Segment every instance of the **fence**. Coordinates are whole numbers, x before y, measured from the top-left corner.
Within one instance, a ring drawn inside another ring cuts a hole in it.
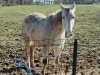
[[[78,39],[78,46],[77,57],[76,74],[79,75],[99,75],[100,73],[100,39]],[[8,40],[0,40],[0,74],[3,75],[19,75],[23,74],[27,72],[25,69],[15,68],[14,65],[14,58],[18,56],[24,58],[25,58],[23,53],[24,49],[24,42],[20,40],[17,39],[12,41]],[[62,51],[61,56],[59,60],[58,69],[58,74],[61,75],[71,75],[72,73],[73,63],[72,65],[73,61],[73,50],[74,40],[67,40],[65,46],[64,50]],[[55,75],[55,73],[54,69],[52,65],[53,61],[52,61],[54,57],[53,52],[54,51],[50,51],[49,56],[49,61],[47,66],[46,67],[46,71],[45,75]],[[43,65],[42,64],[42,56],[41,49],[37,47],[35,51],[35,66],[41,70]],[[37,72],[36,75],[39,75]]]

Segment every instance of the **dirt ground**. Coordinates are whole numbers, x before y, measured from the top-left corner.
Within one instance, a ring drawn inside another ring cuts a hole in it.
[[[78,49],[77,66],[77,75],[100,75],[100,39],[78,39]],[[23,52],[24,45],[20,45],[24,42],[22,42],[17,39],[16,42],[17,41],[15,45],[12,43],[16,41],[12,41],[10,42],[8,41],[4,41],[6,42],[2,41],[0,43],[0,75],[28,75],[28,72],[24,69],[14,67],[14,58],[18,56],[24,58],[23,55],[24,55]],[[70,41],[67,41],[64,49],[62,52],[59,62],[58,68],[57,72],[59,73],[57,75],[73,75],[71,74],[72,72],[72,64],[73,58],[72,60],[73,54],[73,44],[74,40]],[[41,50],[40,48],[36,48],[35,55],[35,64],[36,68],[40,69],[36,71],[39,72],[34,74],[36,75],[40,75],[40,72],[37,71],[41,70],[43,65],[42,64],[42,55]],[[45,75],[56,75],[54,69],[52,64],[53,62],[54,54],[53,56],[53,51],[51,50],[49,54],[49,61],[47,67],[46,65]]]

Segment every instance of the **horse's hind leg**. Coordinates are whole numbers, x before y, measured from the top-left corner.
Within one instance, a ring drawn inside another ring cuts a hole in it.
[[[29,40],[27,41],[25,41],[25,50],[27,61],[28,66],[30,67],[30,44]]]
[[[44,46],[43,53],[43,64],[44,64],[42,72],[43,72],[44,75],[44,70],[46,65],[48,62],[48,57],[49,51],[49,47]]]
[[[31,45],[30,50],[30,64],[33,69],[34,66],[34,47],[35,49],[34,45]]]

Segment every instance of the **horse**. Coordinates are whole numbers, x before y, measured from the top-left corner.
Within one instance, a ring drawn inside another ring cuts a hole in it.
[[[22,34],[25,44],[25,50],[27,61],[28,66],[33,68],[34,66],[35,68],[34,63],[34,57],[35,45],[38,45],[43,47],[43,66],[44,64],[43,71],[45,67],[45,66],[48,62],[48,57],[49,51],[51,48],[54,52],[55,57],[54,60],[54,65],[56,66],[58,64],[60,55],[62,50],[64,47],[65,42],[66,38],[71,38],[69,37],[73,35],[73,34],[72,30],[74,25],[75,14],[74,14],[76,6],[75,3],[71,6],[69,7],[65,7],[62,3],[61,6],[61,10],[57,11],[57,12],[50,15],[46,17],[46,16],[41,13],[32,13],[25,17],[25,18],[22,23]],[[60,44],[58,46],[54,45],[56,44]],[[53,45],[55,46],[52,46]]]

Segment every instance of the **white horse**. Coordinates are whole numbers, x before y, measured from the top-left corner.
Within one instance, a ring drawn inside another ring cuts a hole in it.
[[[54,50],[54,56],[55,54],[54,62],[56,66],[58,64],[58,60],[62,50],[64,48],[65,38],[70,38],[68,37],[72,36],[72,29],[74,25],[74,21],[75,15],[74,16],[75,7],[75,3],[70,7],[66,7],[61,4],[61,10],[59,11],[54,14],[50,15],[46,17],[46,16],[40,13],[31,14],[27,16],[24,20],[22,24],[22,35],[24,39],[25,43],[25,49],[26,53],[27,61],[29,67],[34,67],[34,53],[35,45],[39,45],[44,47],[43,52],[43,60],[44,68],[48,61],[49,48]],[[58,46],[54,45],[56,44],[60,44]],[[52,46],[53,45],[55,46]]]

